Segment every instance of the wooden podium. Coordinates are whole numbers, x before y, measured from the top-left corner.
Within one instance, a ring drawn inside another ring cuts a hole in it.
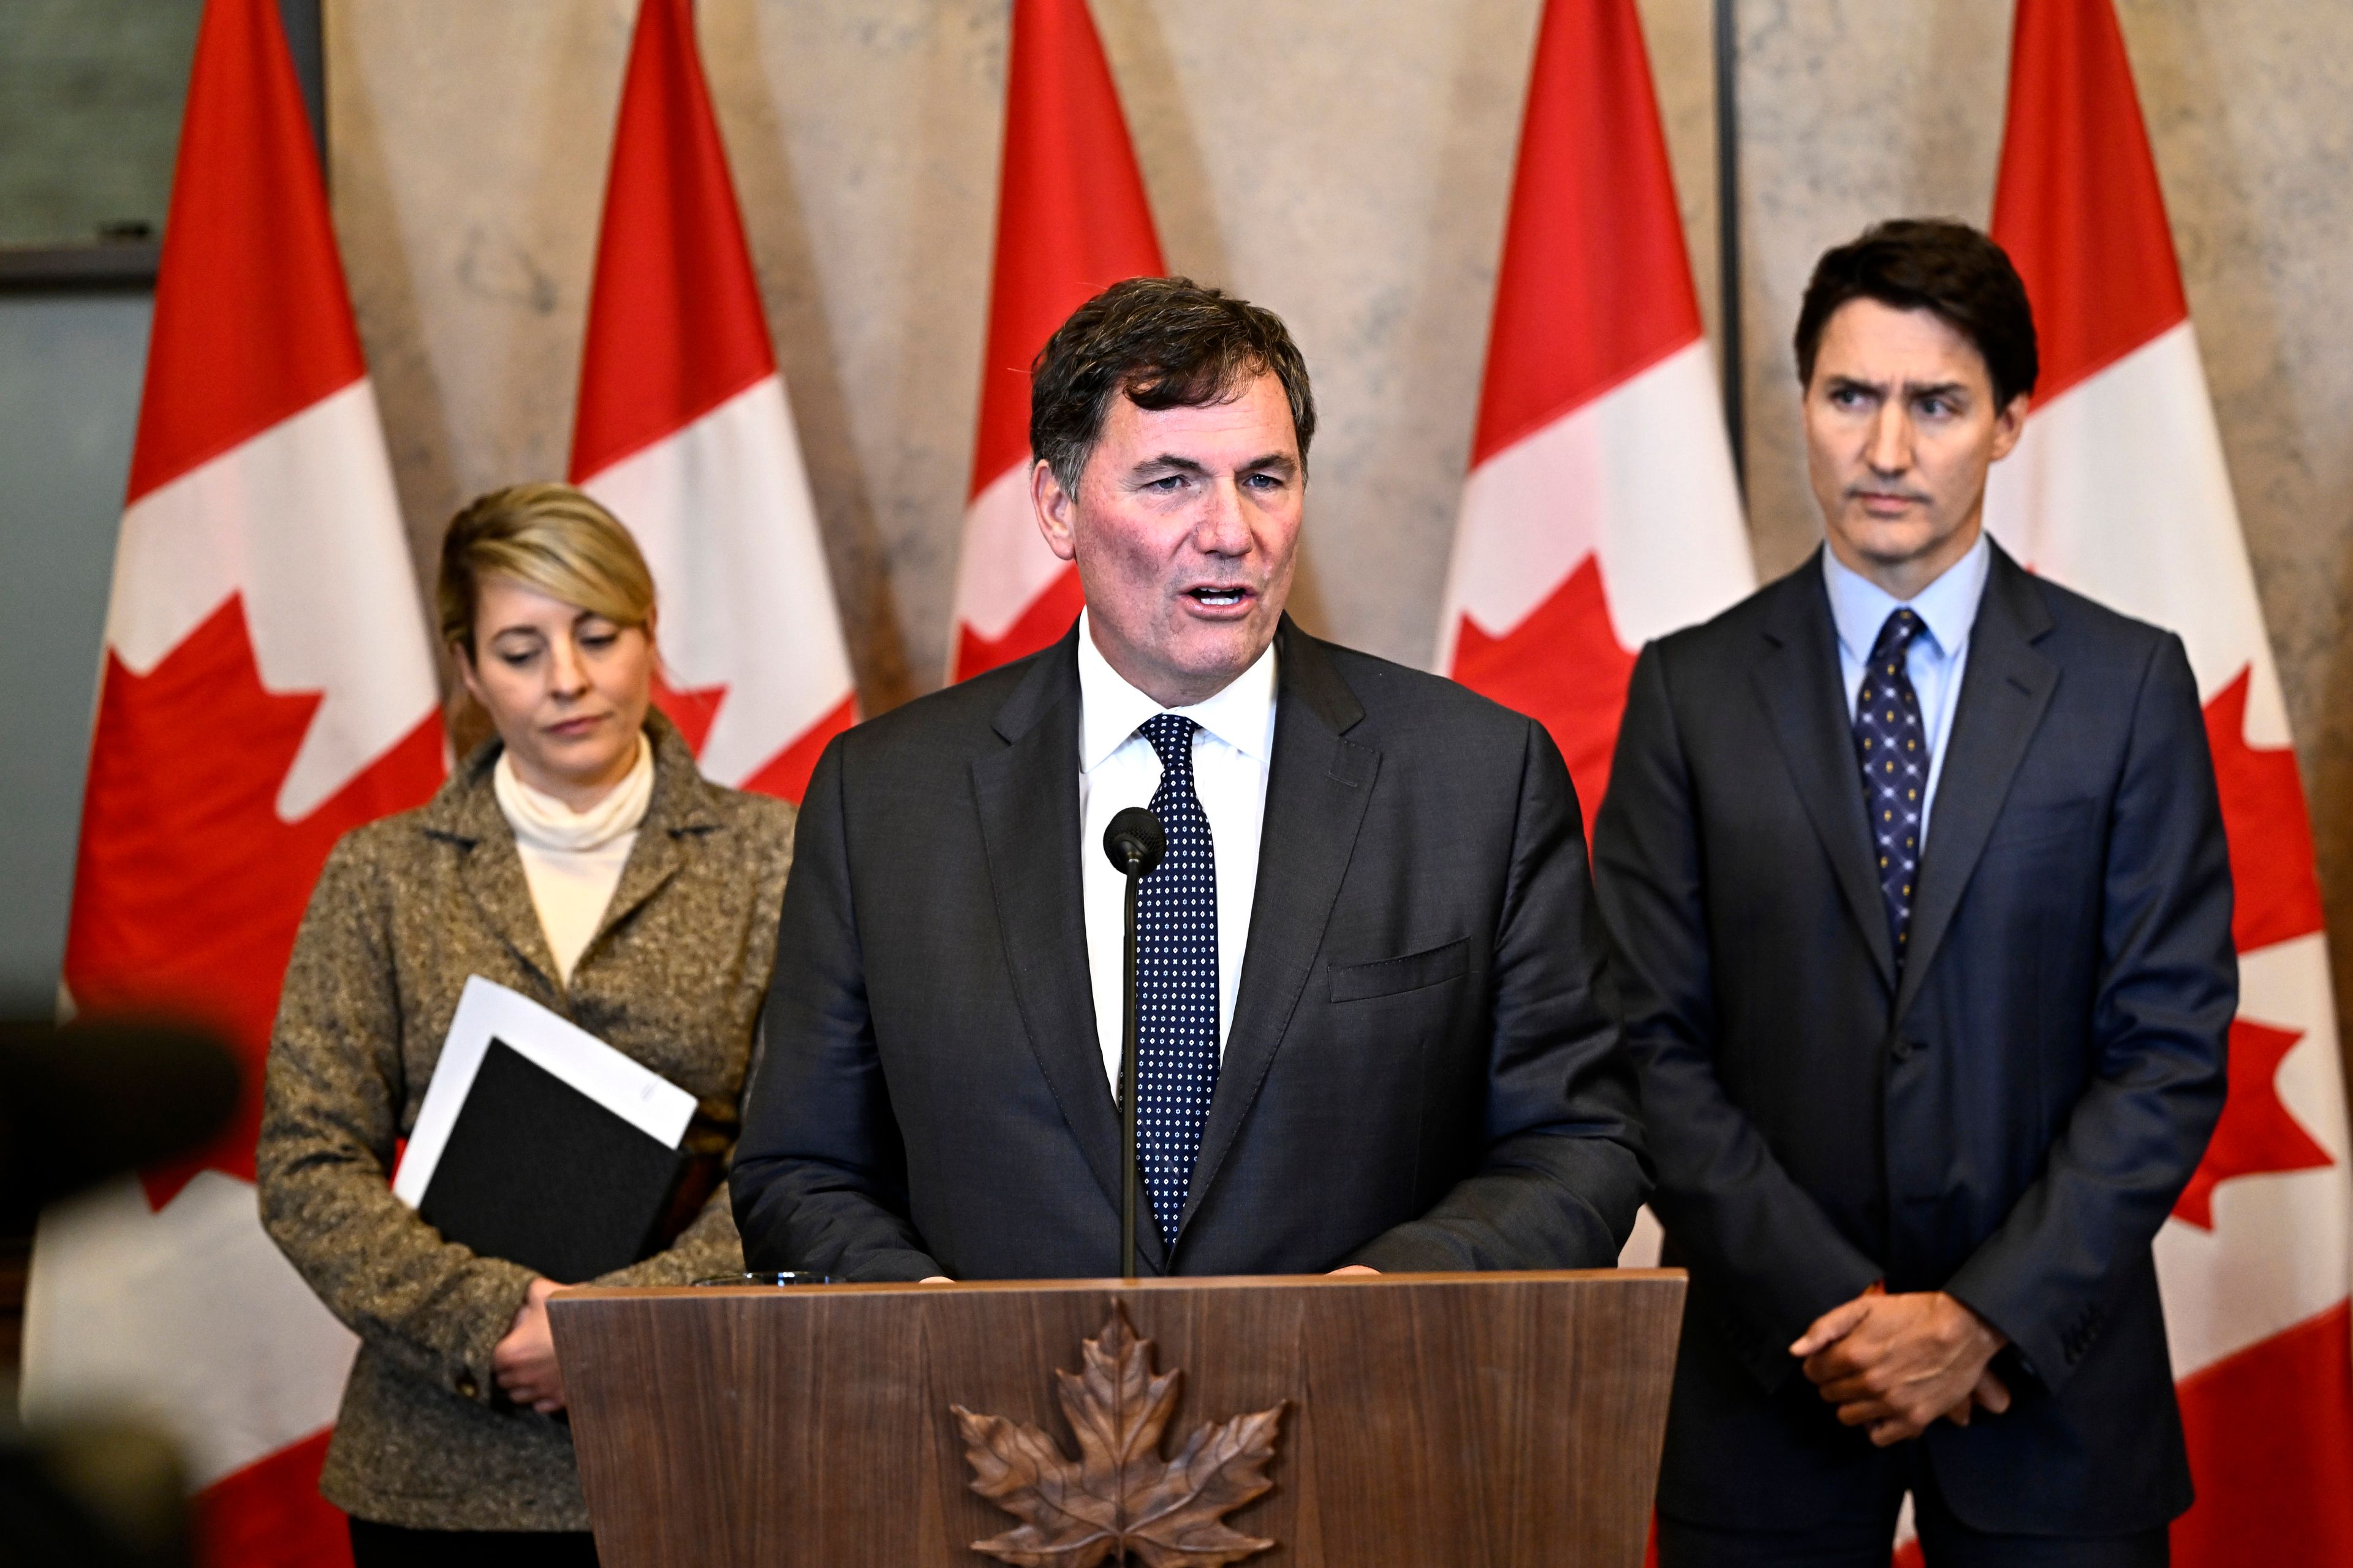
[[[1168,1568],[1235,1562],[1328,1568],[1635,1568],[1641,1563],[1685,1283],[1680,1270],[579,1291],[550,1303],[587,1500],[605,1568],[824,1565],[828,1568],[974,1568],[1008,1561],[1069,1568],[1120,1560],[1089,1518],[1160,1535],[1132,1560]],[[998,1504],[974,1491],[976,1445]]]

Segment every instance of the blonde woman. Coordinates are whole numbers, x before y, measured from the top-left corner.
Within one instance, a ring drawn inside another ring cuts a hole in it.
[[[396,1151],[413,1125],[463,985],[479,973],[544,1005],[698,1097],[689,1143],[712,1177],[734,1137],[757,1014],[769,979],[794,819],[788,805],[708,784],[678,732],[649,703],[656,663],[654,586],[641,553],[620,522],[578,489],[534,483],[487,494],[457,514],[444,542],[438,591],[440,628],[466,689],[494,729],[427,805],[353,831],[332,854],[310,904],[288,973],[269,1064],[259,1163],[261,1211],[272,1237],[320,1298],[362,1340],[321,1481],[325,1497],[348,1512],[356,1563],[595,1563],[544,1304],[561,1281],[446,1241],[388,1190]],[[596,1284],[673,1284],[742,1268],[739,1240],[720,1183],[666,1249]]]

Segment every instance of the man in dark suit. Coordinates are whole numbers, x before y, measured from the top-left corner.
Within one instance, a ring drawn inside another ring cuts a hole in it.
[[[1078,566],[1087,609],[1056,647],[859,726],[828,748],[803,805],[759,1066],[731,1180],[749,1263],[874,1279],[1098,1276],[1120,1272],[1122,879],[1101,847],[1113,815],[1147,803],[1167,829],[1167,856],[1138,887],[1142,1268],[1161,1275],[1571,1267],[1611,1264],[1646,1188],[1629,1068],[1600,990],[1604,946],[1567,771],[1542,727],[1439,679],[1311,638],[1285,618],[1314,418],[1304,363],[1272,313],[1179,279],[1135,279],[1084,304],[1051,339],[1034,371],[1032,498],[1048,545]]]
[[[1672,1261],[1693,1271],[1658,1499],[1662,1564],[1884,1563],[1906,1489],[1931,1564],[2162,1563],[2168,1523],[2191,1499],[2150,1243],[2200,1159],[2224,1100],[2224,1044],[2236,997],[2229,872],[2213,775],[2191,672],[2179,639],[2030,576],[1980,532],[1987,469],[2017,442],[2037,365],[2025,289],[1993,242],[1958,223],[1887,223],[1821,258],[1796,332],[1811,479],[1827,524],[1827,550],[1715,620],[1647,647],[1636,666],[1594,854]]]

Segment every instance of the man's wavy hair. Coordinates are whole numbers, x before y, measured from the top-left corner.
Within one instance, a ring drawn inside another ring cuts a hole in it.
[[[1030,440],[1034,457],[1048,463],[1063,488],[1074,496],[1115,394],[1147,410],[1215,405],[1239,396],[1261,374],[1275,374],[1289,402],[1303,474],[1316,418],[1305,363],[1282,320],[1270,310],[1183,278],[1136,278],[1113,285],[1080,306],[1053,334],[1032,363]]]
[[[2004,250],[1986,234],[1957,220],[1906,218],[1883,222],[1820,257],[1804,298],[1793,339],[1799,383],[1810,386],[1820,337],[1834,312],[1851,300],[1865,297],[1897,310],[1926,310],[1974,344],[1987,366],[1998,408],[2033,390],[2040,373],[2036,331],[2025,285]]]

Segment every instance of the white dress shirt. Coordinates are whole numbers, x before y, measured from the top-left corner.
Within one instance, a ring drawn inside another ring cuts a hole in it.
[[[1852,724],[1871,653],[1887,617],[1901,606],[1912,608],[1926,628],[1909,644],[1905,668],[1920,704],[1923,728],[1930,749],[1930,766],[1921,810],[1920,842],[1925,852],[1934,804],[1946,757],[1968,656],[1969,637],[1989,572],[1990,543],[1982,531],[1973,548],[1910,601],[1900,601],[1838,561],[1827,545],[1820,553],[1837,637],[1847,710]]]
[[[1229,1028],[1253,906],[1276,703],[1276,658],[1271,645],[1250,668],[1210,699],[1190,707],[1167,710],[1119,676],[1095,647],[1087,612],[1079,625],[1078,668],[1082,702],[1079,754],[1082,886],[1089,963],[1100,1048],[1115,1093],[1122,1049],[1125,879],[1112,864],[1102,845],[1112,817],[1129,806],[1148,806],[1164,773],[1156,752],[1136,730],[1161,711],[1172,711],[1197,722],[1192,765],[1197,795],[1209,826],[1216,867],[1218,907],[1219,1046],[1221,1058]]]

